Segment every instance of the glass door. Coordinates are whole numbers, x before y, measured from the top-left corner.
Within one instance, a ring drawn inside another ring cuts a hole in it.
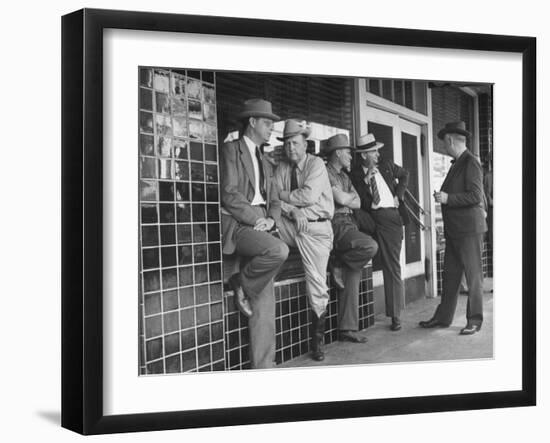
[[[401,257],[401,261],[403,272],[403,279],[424,274],[425,240],[420,226],[415,220],[421,221],[422,218],[418,206],[423,207],[423,177],[421,151],[421,126],[408,121],[392,113],[373,108],[367,108],[366,112],[368,133],[373,133],[377,141],[384,143],[384,147],[380,149],[380,162],[391,161],[403,167],[409,171],[408,197],[407,201],[412,213],[410,223],[404,227],[404,239]],[[380,270],[379,264],[374,262],[374,271]],[[381,275],[375,275],[375,281],[381,282]]]

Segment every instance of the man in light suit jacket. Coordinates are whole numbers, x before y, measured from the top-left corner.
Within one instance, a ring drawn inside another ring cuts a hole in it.
[[[224,144],[221,153],[221,175],[222,229],[223,254],[238,254],[244,260],[240,272],[230,277],[229,282],[234,292],[235,301],[240,311],[249,318],[250,344],[251,368],[272,368],[275,355],[275,302],[273,279],[288,256],[288,246],[273,234],[281,214],[281,206],[271,167],[260,152],[260,146],[268,141],[271,135],[273,123],[280,118],[272,112],[271,102],[260,99],[252,99],[245,102],[243,110],[237,116],[243,123],[244,128],[241,137],[237,140]]]
[[[461,277],[464,272],[469,290],[467,309],[467,325],[460,331],[460,335],[471,335],[480,330],[483,320],[482,298],[483,294],[482,253],[483,236],[487,229],[483,204],[483,175],[480,163],[466,147],[466,141],[471,135],[465,128],[465,122],[449,122],[437,135],[443,141],[447,154],[453,158],[453,163],[442,185],[440,192],[434,192],[435,202],[441,204],[445,238],[445,252],[443,278],[443,290],[440,304],[430,320],[419,322],[422,328],[447,327],[452,323],[456,307]]]
[[[385,145],[376,141],[373,134],[366,134],[358,139],[356,152],[360,154],[360,164],[355,164],[350,175],[353,184],[361,199],[361,208],[370,214],[376,225],[376,239],[378,243],[383,274],[386,312],[386,316],[390,317],[392,322],[390,327],[391,331],[399,331],[401,327],[400,313],[404,307],[404,286],[401,274],[400,254],[403,238],[403,225],[409,221],[406,209],[402,203],[404,194],[408,184],[409,174],[407,170],[391,162],[385,162],[379,166],[379,149]]]

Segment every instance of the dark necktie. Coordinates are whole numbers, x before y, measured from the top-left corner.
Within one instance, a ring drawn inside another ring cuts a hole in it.
[[[293,165],[291,172],[290,192],[291,192],[296,189],[298,189],[297,170],[297,165]]]
[[[379,192],[375,178],[374,174],[370,180],[371,191],[372,193],[373,199],[373,203],[377,206],[380,202],[380,196]]]
[[[259,175],[259,181],[260,193],[265,202],[267,199],[266,191],[265,186],[265,181],[263,167],[261,159],[260,152],[258,146],[256,146],[255,151],[255,155],[258,163]]]

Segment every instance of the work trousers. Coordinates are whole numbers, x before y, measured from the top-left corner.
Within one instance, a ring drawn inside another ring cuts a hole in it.
[[[252,368],[273,368],[275,356],[275,301],[273,279],[278,272],[288,256],[288,247],[284,242],[269,233],[256,231],[251,226],[241,225],[235,230],[234,237],[236,248],[236,253],[245,259],[240,271],[240,278],[243,289],[249,300],[252,310],[252,314],[248,321],[250,338],[250,359]],[[263,211],[260,216],[265,216],[265,209],[258,207],[257,211]]]
[[[338,329],[358,331],[359,327],[359,289],[362,270],[374,256],[378,250],[378,244],[372,237],[359,231],[356,224],[349,214],[335,214],[332,224],[334,233],[334,241],[335,265],[342,266],[344,278],[344,289],[340,290],[338,302],[339,309],[338,316]]]
[[[306,286],[306,291],[310,305],[315,314],[319,317],[325,312],[329,301],[328,289],[326,278],[327,266],[329,257],[333,244],[333,233],[330,221],[314,222],[308,223],[308,231],[297,233],[294,221],[282,216],[278,226],[281,238],[288,246],[298,248],[300,252],[305,274]]]

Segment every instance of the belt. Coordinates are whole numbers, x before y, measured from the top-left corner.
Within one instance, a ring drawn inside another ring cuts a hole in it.
[[[352,211],[351,210],[349,211],[335,211],[334,216],[343,215],[352,215]]]
[[[373,209],[373,211],[386,210],[398,210],[398,208],[394,207],[380,207],[382,208]]]
[[[319,218],[314,220],[312,219],[308,219],[308,222],[312,223],[317,222],[322,222],[329,221],[329,219],[327,218]]]

